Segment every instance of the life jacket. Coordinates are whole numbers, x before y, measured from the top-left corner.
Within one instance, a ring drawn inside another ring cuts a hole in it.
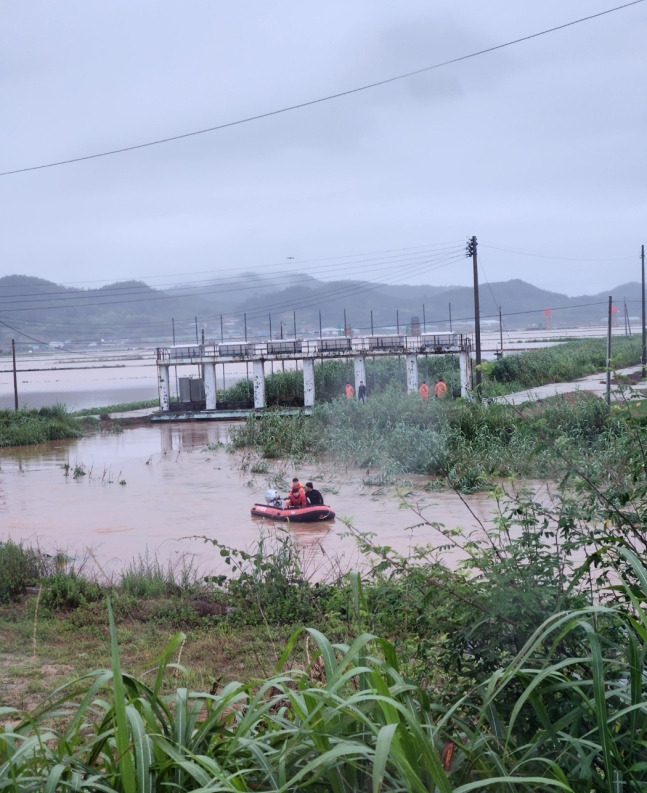
[[[289,502],[290,506],[301,507],[305,507],[307,503],[304,490],[301,487],[297,486],[292,488],[289,497]]]

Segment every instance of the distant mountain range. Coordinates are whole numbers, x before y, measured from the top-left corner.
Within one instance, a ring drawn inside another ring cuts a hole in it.
[[[155,346],[198,341],[247,336],[253,338],[275,336],[293,337],[295,329],[298,335],[351,328],[358,333],[408,331],[413,317],[429,332],[449,329],[450,315],[453,330],[473,330],[474,298],[471,287],[416,285],[389,285],[364,281],[325,282],[297,273],[269,280],[253,272],[229,278],[159,290],[139,281],[118,282],[95,290],[64,287],[43,279],[17,275],[0,277],[0,348],[6,352],[13,338],[23,348],[41,344],[75,346],[106,344]],[[635,331],[641,311],[641,284],[634,282],[622,284],[602,293],[572,297],[538,288],[518,279],[479,285],[481,325],[498,324],[500,307],[506,329],[543,328],[548,321],[556,328],[605,322],[609,294],[613,296],[619,323],[624,324],[626,314]]]

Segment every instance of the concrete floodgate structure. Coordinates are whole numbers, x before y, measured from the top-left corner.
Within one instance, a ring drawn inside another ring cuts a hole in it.
[[[405,357],[407,393],[412,394],[418,391],[418,356],[459,354],[461,396],[466,397],[471,392],[470,337],[464,334],[441,333],[410,336],[402,335],[343,336],[308,339],[274,340],[259,342],[230,342],[163,347],[157,348],[157,365],[160,412],[151,415],[151,420],[214,419],[226,419],[239,418],[252,411],[248,409],[224,410],[217,407],[216,365],[238,364],[243,363],[252,364],[253,412],[266,408],[265,389],[265,363],[290,361],[302,363],[304,406],[297,409],[309,411],[315,404],[314,362],[336,359],[353,359],[355,394],[361,381],[366,382],[366,369],[365,362],[367,357]],[[187,404],[188,410],[171,410],[170,391],[170,367],[198,365],[203,377],[194,379],[196,393],[191,393],[191,384],[184,395],[180,394],[181,404]],[[295,412],[294,408],[286,408],[285,412]],[[195,408],[203,402],[205,407]]]

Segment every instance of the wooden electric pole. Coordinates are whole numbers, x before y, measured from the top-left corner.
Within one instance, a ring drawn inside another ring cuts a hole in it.
[[[481,394],[481,383],[482,379],[480,367],[481,361],[480,311],[479,304],[478,273],[477,248],[477,240],[476,236],[472,236],[467,245],[466,251],[466,255],[472,257],[473,265],[474,297],[474,313],[475,335],[475,356],[476,367],[475,384],[478,397],[480,398]]]
[[[12,349],[13,371],[14,397],[15,406],[15,410],[18,411],[19,407],[18,397],[17,380],[16,358],[15,345],[15,341],[16,340],[12,339]]]
[[[609,295],[608,304],[608,317],[606,367],[606,400],[607,406],[610,406],[611,400],[611,349],[612,327],[612,297]]]
[[[646,362],[647,364],[646,353],[647,342],[646,335],[646,318],[645,295],[645,247],[643,243],[641,247],[641,261],[642,283],[641,301],[642,303],[642,337],[641,360],[642,367],[641,376],[644,380],[646,376]]]

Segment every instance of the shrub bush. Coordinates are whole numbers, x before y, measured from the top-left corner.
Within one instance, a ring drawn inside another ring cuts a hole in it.
[[[40,553],[34,549],[26,548],[21,544],[10,540],[0,543],[0,602],[6,603],[21,598],[26,586],[32,586],[37,584],[46,567],[45,561]]]

